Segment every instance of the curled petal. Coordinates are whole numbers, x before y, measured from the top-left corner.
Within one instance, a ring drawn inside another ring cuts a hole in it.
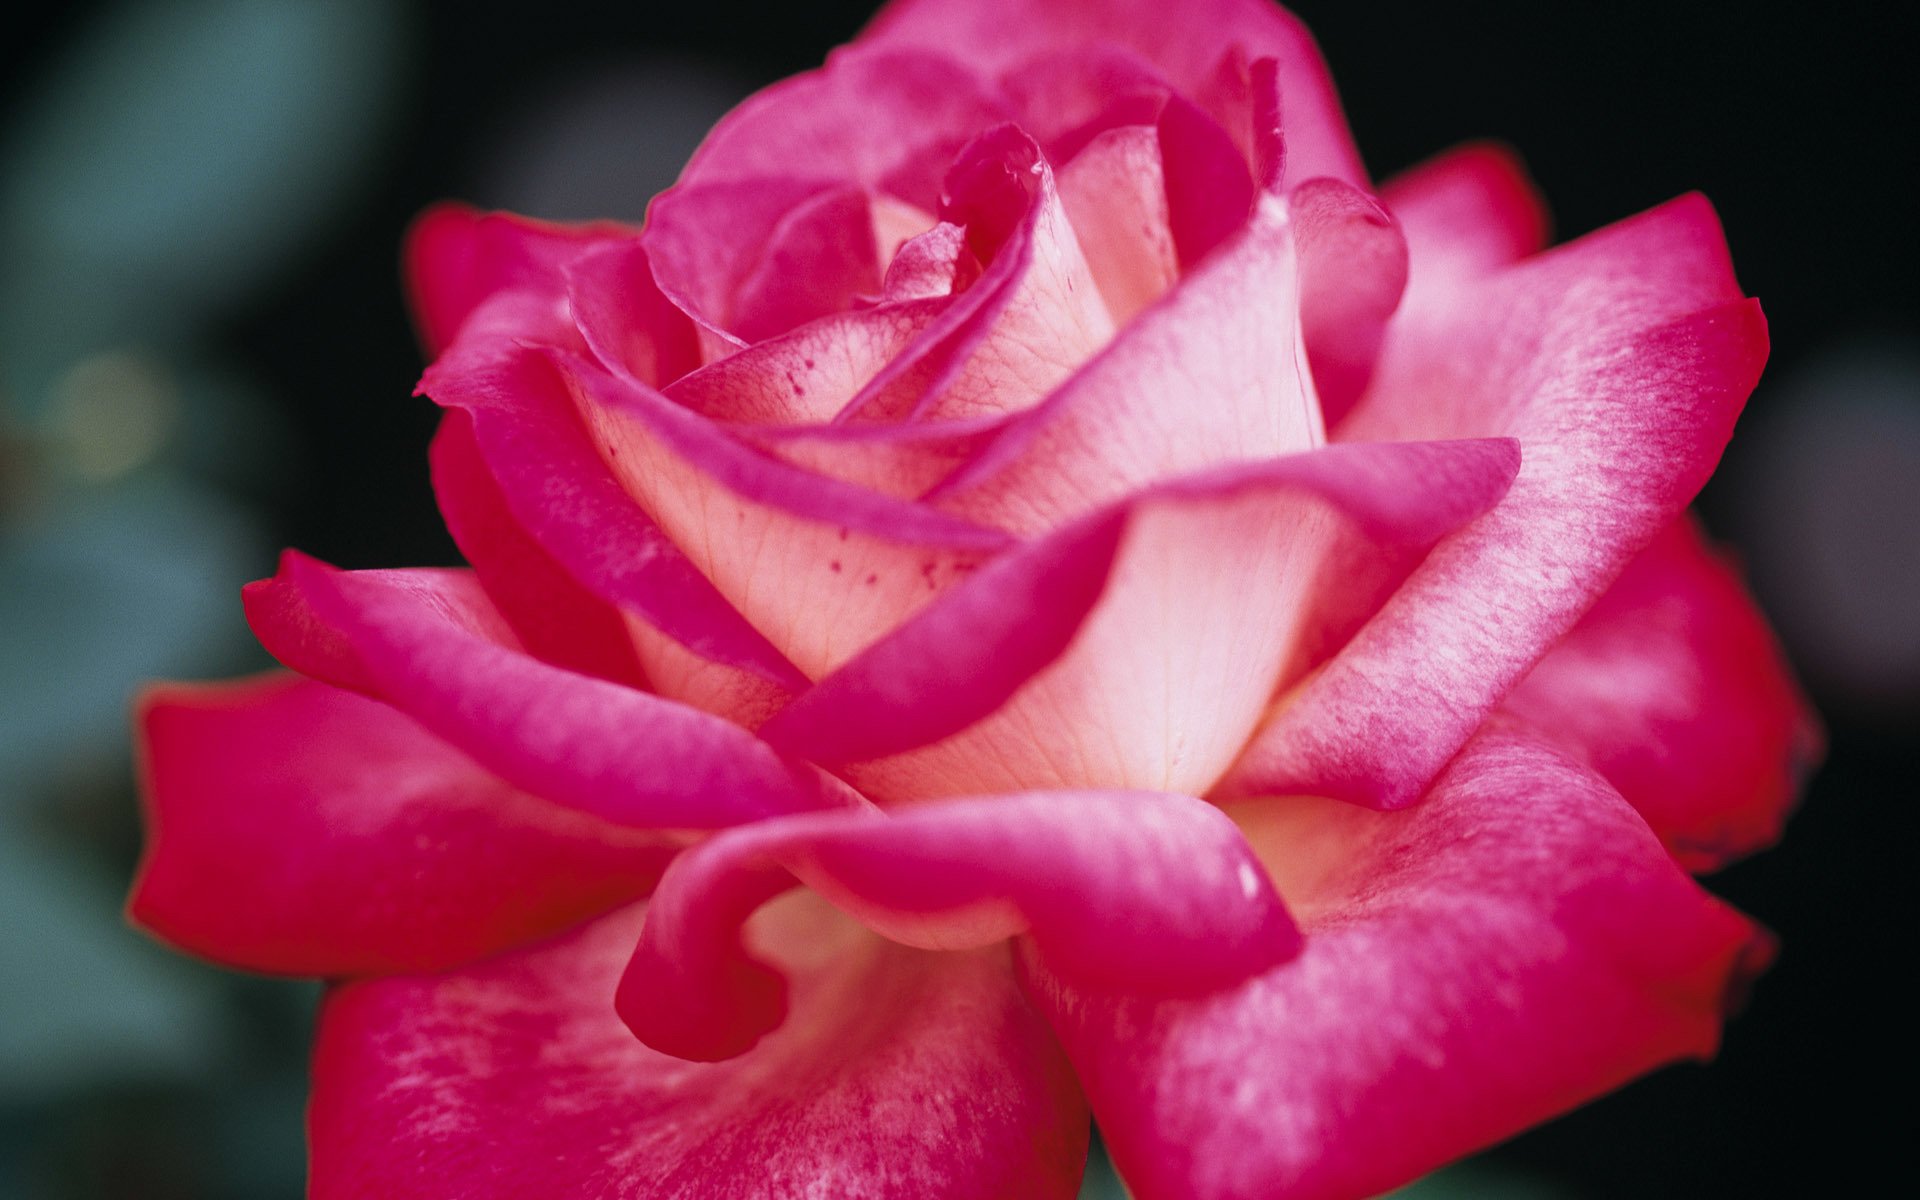
[[[1351,538],[1362,558],[1406,563],[1498,498],[1518,465],[1511,442],[1353,446],[1221,469],[1156,486],[997,559],[795,701],[760,729],[769,742],[817,762],[848,765],[848,778],[885,799],[1050,787],[1108,787],[1203,792],[1251,730],[1329,592],[1347,586],[1320,571]]]
[[[416,323],[429,354],[436,354],[452,342],[469,315],[487,299],[502,292],[529,289],[556,292],[562,265],[576,253],[598,244],[632,239],[639,230],[609,221],[567,226],[499,213],[482,213],[460,204],[442,204],[423,213],[408,232],[404,254],[404,272]]]
[[[530,1195],[740,1197],[813,1194],[864,1200],[909,1196],[941,1200],[1067,1200],[1074,1195],[1085,1159],[1087,1127],[1083,1101],[1055,1043],[1013,984],[1004,951],[933,955],[885,943],[816,904],[782,902],[755,920],[755,950],[780,964],[792,983],[793,1020],[745,1056],[720,1064],[692,1064],[648,1049],[625,1028],[608,1000],[639,931],[643,905],[624,910],[548,943],[449,974],[353,982],[330,991],[321,1009],[309,1116],[312,1199],[519,1200]]]
[[[1126,1184],[1141,1200],[1285,1197],[1320,1200],[1374,1195],[1605,1092],[1666,1061],[1712,1054],[1724,1011],[1771,956],[1770,938],[1686,879],[1639,817],[1600,778],[1522,733],[1491,729],[1464,751],[1420,806],[1387,815],[1316,797],[1255,802],[1235,811],[1303,927],[1304,949],[1294,960],[1218,994],[1185,1001],[1077,988],[1033,956],[1029,991],[1063,1038]]]
[[[473,454],[463,470],[442,460],[435,488],[456,526],[467,525],[482,576],[496,575],[473,523],[458,518],[494,502],[473,489],[484,487],[539,550],[582,588],[656,630],[698,656],[778,688],[791,688],[801,679],[796,669],[719,594],[714,585],[622,488],[589,439],[563,377],[544,356],[503,340],[477,336],[441,358],[427,373],[420,387],[443,406],[465,412]],[[526,606],[511,607],[509,617],[523,624],[550,619],[529,611],[540,602],[530,597]]]
[[[164,685],[141,700],[142,772],[150,837],[128,907],[133,920],[175,945],[235,967],[264,972],[325,977],[441,970],[560,930],[647,892],[676,847],[544,801],[506,785],[387,705],[318,683],[278,675],[219,685]]]
[[[669,700],[547,665],[523,653],[474,580],[464,572],[433,570],[343,572],[290,552],[275,578],[249,585],[245,594],[249,622],[265,646],[288,666],[326,682],[385,700],[504,780],[538,795],[622,826],[669,829],[714,828],[771,815],[846,803],[847,796],[815,771],[782,758],[736,725]]]
[[[1299,948],[1293,926],[1231,821],[1214,807],[1195,798],[1155,793],[1026,793],[916,806],[888,816],[858,810],[769,821],[715,837],[678,859],[650,906],[644,934],[617,996],[618,1011],[640,1039],[662,1051],[705,1062],[740,1054],[784,1017],[782,976],[747,954],[739,941],[739,926],[774,893],[802,880],[878,932],[907,944],[944,950],[974,949],[1024,932],[1061,976],[1093,987],[1129,987],[1157,994],[1195,994],[1230,984],[1287,959]]]

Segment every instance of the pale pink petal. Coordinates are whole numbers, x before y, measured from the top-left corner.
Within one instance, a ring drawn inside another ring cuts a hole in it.
[[[519,651],[505,623],[469,574],[447,570],[342,572],[289,552],[276,578],[247,586],[245,597],[249,622],[272,654],[301,673],[386,701],[511,785],[619,825],[662,829],[715,828],[771,815],[847,803],[850,797],[815,770],[783,758],[736,725],[670,700],[547,665]]]
[[[750,933],[757,952],[778,963],[791,981],[792,1021],[749,1054],[722,1064],[693,1064],[649,1050],[629,1033],[611,1006],[615,983],[639,932],[642,905],[611,915],[561,939],[448,975],[355,982],[330,991],[321,1011],[309,1117],[312,1200],[523,1200],[527,1197],[669,1196],[724,1200],[808,1194],[848,1199],[1069,1200],[1077,1190],[1088,1139],[1084,1101],[1053,1040],[1012,983],[1004,950],[938,956],[885,943],[802,895],[762,913]]]
[[[784,983],[778,970],[758,960],[740,944],[740,927],[772,894],[802,881],[874,930],[897,941],[929,949],[968,951],[1024,933],[1060,977],[1087,986],[1133,988],[1152,994],[1193,995],[1234,984],[1289,958],[1300,946],[1294,928],[1238,830],[1220,810],[1196,798],[1155,793],[1057,792],[980,797],[919,806],[890,815],[860,810],[773,820],[714,837],[676,860],[650,905],[644,933],[618,993],[617,1008],[638,1037],[659,1050],[706,1062],[744,1053],[784,1019]]]
[[[1766,326],[1756,302],[1741,300],[1712,211],[1698,197],[1683,199],[1459,288],[1452,305],[1406,312],[1391,324],[1374,381],[1338,435],[1357,440],[1511,435],[1522,445],[1522,472],[1499,507],[1441,546],[1342,653],[1280,706],[1227,783],[1230,793],[1327,794],[1385,808],[1413,801],[1504,695],[1578,619],[1634,555],[1681,512],[1711,472],[1766,356]]]
[[[638,383],[575,359],[566,367],[579,386],[581,409],[606,461],[625,486],[719,591],[805,674],[815,678],[859,651],[1010,541],[1005,534],[875,491],[808,471],[747,446],[705,418]]]
[[[1160,479],[1236,460],[1263,460],[1309,449],[1325,440],[1299,329],[1299,274],[1294,223],[1281,201],[1267,199],[1243,230],[1176,288],[1126,327],[1104,351],[929,497],[946,510],[1024,534],[1042,532]]]
[[[566,226],[501,213],[482,213],[462,205],[443,203],[424,212],[409,230],[404,251],[404,273],[417,326],[430,355],[450,344],[468,315],[486,299],[500,292],[528,288],[555,292],[561,265],[576,253],[597,244],[627,240],[638,235],[637,229],[608,221]]]
[[[1776,640],[1747,594],[1737,569],[1706,543],[1694,521],[1683,517],[1642,552],[1568,636],[1543,658],[1504,705],[1585,758],[1641,813],[1686,868],[1708,870],[1775,841],[1806,775],[1820,756],[1823,741],[1816,718],[1799,693]]]
[[[1105,304],[1116,324],[1124,324],[1173,285],[1180,271],[1171,229],[1158,134],[1154,125],[1125,125],[1102,131],[1069,161],[1057,174],[1061,200]]]
[[[1300,956],[1250,981],[1198,1000],[1168,1000],[1074,987],[1031,957],[1030,992],[1063,1037],[1123,1178],[1139,1200],[1345,1200],[1375,1195],[1597,1096],[1666,1061],[1713,1054],[1723,1013],[1771,956],[1770,938],[1687,880],[1640,818],[1600,778],[1522,735],[1492,730],[1471,744],[1420,806],[1388,815],[1318,797],[1256,802],[1235,810],[1306,935]]]
[[[1002,90],[1017,111],[1018,124],[1041,144],[1050,160],[1065,161],[1079,155],[1088,144],[1104,131],[1129,125],[1152,127],[1175,86],[1138,52],[1108,41],[1041,52],[1016,64],[999,77]]]
[[[638,637],[643,625],[734,674],[776,689],[795,687],[801,678],[795,668],[740,615],[622,488],[582,426],[566,384],[548,360],[506,338],[483,336],[476,330],[430,368],[420,387],[438,403],[466,413],[478,459],[492,479],[502,505],[527,536],[580,586],[630,616],[629,627]],[[657,690],[670,691],[672,683],[647,656],[642,659]],[[456,480],[444,478],[441,502],[452,512],[462,499],[445,488]],[[510,294],[490,303],[507,309],[503,323],[517,311],[518,300]],[[523,623],[541,619],[523,610],[515,618]],[[538,596],[528,596],[522,609],[538,607]]]
[[[139,721],[148,840],[128,911],[139,925],[190,952],[247,970],[314,976],[339,976],[443,969],[565,928],[649,891],[674,849],[654,835],[624,829],[516,791],[384,704],[317,683],[277,675],[218,685],[163,685],[142,696]]]
[[[1406,569],[1429,545],[1497,500],[1518,465],[1512,443],[1494,442],[1340,447],[1268,462],[1221,469],[1157,486],[996,560],[807,693],[761,728],[763,738],[797,755],[842,767],[843,775],[881,800],[1043,788],[1134,788],[1201,794],[1233,759],[1318,615],[1328,581],[1321,570],[1343,546]]]
[[[1020,0],[897,0],[876,17],[857,44],[875,47],[914,47],[956,55],[986,72],[1008,72],[1036,55],[1114,44],[1132,49],[1152,64],[1181,92],[1197,96],[1217,69],[1223,46],[1237,46],[1248,63],[1270,57],[1277,62],[1292,178],[1301,180],[1326,175],[1364,186],[1365,177],[1326,68],[1310,35],[1296,18],[1268,0],[1202,0],[1174,5],[1161,0],[1061,0],[1039,5]]]
[[[965,228],[967,249],[983,267],[980,277],[946,305],[909,346],[850,401],[840,420],[947,419],[992,415],[1031,407],[1112,336],[1113,327],[1055,186],[1052,170],[1035,143],[1015,126],[1001,126],[983,134],[960,155],[947,179],[940,220]]]

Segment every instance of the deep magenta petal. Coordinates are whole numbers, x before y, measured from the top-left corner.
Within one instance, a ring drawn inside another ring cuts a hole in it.
[[[917,806],[889,815],[857,810],[768,821],[715,837],[678,859],[650,905],[645,931],[618,993],[619,1012],[640,1039],[665,1052],[705,1062],[740,1054],[783,1019],[780,976],[740,946],[740,926],[758,906],[798,879],[883,935],[924,948],[965,951],[1024,933],[1059,976],[1093,988],[1121,987],[1156,994],[1198,994],[1238,982],[1292,956],[1300,945],[1292,924],[1232,821],[1203,800],[1166,793],[1055,793],[978,797]]]
[[[1739,298],[1717,222],[1703,200],[1686,198],[1458,287],[1447,304],[1414,304],[1423,268],[1414,243],[1408,306],[1390,324],[1375,377],[1337,436],[1362,441],[1504,434],[1520,439],[1522,471],[1500,506],[1440,546],[1335,659],[1282,705],[1239,763],[1228,786],[1234,794],[1322,794],[1387,807],[1412,802],[1505,695],[1603,592],[1631,558],[1684,509],[1711,472],[1766,358],[1766,325],[1756,302]]]
[[[809,1194],[856,1200],[1003,1200],[1011,1196],[1066,1200],[1075,1194],[1086,1155],[1085,1104],[1055,1042],[1013,985],[1004,950],[932,955],[883,942],[817,904],[783,902],[756,919],[751,939],[789,978],[792,1020],[748,1054],[721,1064],[693,1064],[655,1052],[632,1038],[609,1000],[639,931],[643,905],[622,911],[548,943],[449,974],[356,982],[331,990],[321,1011],[309,1118],[312,1200],[522,1200],[529,1196],[679,1196],[734,1200]]]
[[[897,0],[878,15],[856,44],[877,48],[912,47],[958,56],[986,72],[1007,72],[1040,55],[1115,44],[1129,48],[1154,65],[1182,94],[1204,95],[1225,47],[1237,47],[1246,63],[1270,57],[1277,64],[1291,176],[1299,180],[1326,175],[1364,186],[1366,179],[1328,73],[1308,32],[1293,15],[1265,0],[1210,0],[1174,5],[1157,0],[1061,0],[1037,6],[1022,0]]]
[[[621,826],[667,829],[715,828],[772,815],[846,803],[845,794],[806,766],[784,759],[734,724],[666,699],[550,666],[524,654],[471,575],[455,571],[340,571],[289,552],[277,577],[247,587],[247,617],[265,646],[290,668],[388,702],[510,784]]]
[[[273,973],[331,977],[445,969],[553,933],[646,893],[676,847],[657,838],[588,817],[513,789],[388,706],[318,683],[277,675],[221,685],[166,685],[145,693],[139,711],[149,841],[128,907],[131,918],[167,941],[230,966]]]
[[[1451,766],[1422,805],[1388,814],[1312,797],[1254,803],[1235,811],[1301,924],[1306,939],[1300,956],[1252,980],[1203,999],[1166,1000],[1074,987],[1031,957],[1030,992],[1063,1038],[1124,1180],[1139,1198],[1339,1200],[1375,1195],[1596,1096],[1674,1058],[1711,1056],[1728,1001],[1772,956],[1768,935],[1691,884],[1639,818],[1600,778],[1522,733],[1494,730],[1482,734]]]
[[[1706,871],[1776,841],[1805,777],[1823,751],[1818,720],[1799,692],[1778,643],[1748,596],[1737,567],[1707,543],[1692,518],[1682,518],[1643,551],[1568,636],[1546,655],[1506,701],[1506,708],[1585,757],[1641,813],[1686,868]]]
[[[561,225],[500,213],[482,213],[462,205],[442,204],[423,213],[408,232],[404,256],[406,282],[421,338],[430,354],[436,354],[452,342],[467,317],[488,298],[501,292],[522,289],[555,290],[563,263],[589,246],[634,238],[639,230],[612,222]]]
[[[556,666],[642,688],[646,684],[626,624],[616,607],[580,587],[573,578],[516,520],[504,495],[483,460],[468,413],[456,410],[445,417],[430,449],[434,489],[446,525],[494,604],[527,650]]]

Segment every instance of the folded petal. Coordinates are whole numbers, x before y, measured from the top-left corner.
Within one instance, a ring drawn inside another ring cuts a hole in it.
[[[1295,930],[1233,823],[1214,806],[1193,797],[1152,793],[1058,793],[969,798],[917,806],[888,815],[864,809],[777,819],[716,836],[679,858],[650,905],[645,931],[618,993],[617,1009],[639,1038],[659,1050],[706,1062],[744,1053],[784,1019],[784,983],[778,971],[755,959],[740,943],[740,926],[773,894],[801,880],[875,931],[906,944],[947,951],[973,949],[1025,933],[1060,977],[1086,985],[1130,988],[1154,994],[1196,994],[1237,982],[1289,958],[1299,948]]]
[[[456,409],[444,418],[430,448],[434,489],[449,530],[491,599],[522,644],[537,656],[558,666],[637,687],[645,684],[626,621],[616,607],[583,588],[515,519],[498,483],[487,470],[468,414]]]
[[[1541,660],[1504,705],[1583,756],[1640,812],[1684,866],[1707,871],[1775,841],[1806,777],[1822,751],[1818,722],[1796,687],[1779,645],[1746,591],[1737,568],[1708,546],[1694,521],[1683,517],[1640,554],[1572,632]]]
[[[1326,175],[1364,186],[1365,177],[1325,66],[1309,34],[1294,16],[1266,0],[1206,0],[1176,6],[1153,0],[1064,0],[1039,6],[1013,0],[901,0],[888,6],[861,35],[860,46],[934,50],[959,57],[987,72],[1008,72],[1034,56],[1106,43],[1131,48],[1157,67],[1181,92],[1198,95],[1218,67],[1222,45],[1236,46],[1247,61],[1273,57],[1278,67],[1291,177],[1300,180]]]
[[[423,212],[409,231],[404,252],[404,270],[415,319],[430,355],[450,344],[468,315],[486,299],[500,292],[532,287],[557,293],[561,265],[578,251],[599,243],[633,238],[639,230],[611,222],[570,225],[543,222],[508,214],[482,213],[462,205],[443,204]]]
[[[1268,199],[1230,242],[1128,326],[1098,356],[928,497],[941,508],[1026,535],[1041,532],[1161,479],[1229,462],[1272,458],[1309,449],[1325,440],[1300,332],[1300,265],[1294,223],[1282,202]]]
[[[1413,801],[1504,695],[1579,618],[1634,555],[1685,508],[1713,468],[1766,357],[1766,326],[1755,301],[1740,300],[1717,223],[1704,201],[1689,197],[1460,288],[1444,309],[1411,310],[1392,322],[1375,378],[1339,435],[1357,440],[1509,435],[1522,443],[1522,471],[1501,505],[1438,549],[1345,650],[1283,705],[1237,767],[1228,788],[1237,793],[1322,794],[1388,808]]]
[[[540,594],[501,585],[499,575],[513,566],[488,563],[490,549],[467,514],[493,503],[576,585],[625,614],[650,679],[663,694],[693,698],[684,676],[691,664],[708,663],[738,681],[738,686],[777,694],[800,683],[799,673],[726,599],[623,488],[589,439],[565,380],[547,358],[504,337],[475,333],[441,358],[427,373],[420,387],[443,406],[464,412],[471,438],[473,471],[449,470],[442,462],[435,487],[459,538],[467,525],[462,544],[486,581],[499,588],[510,621],[523,628],[552,626],[555,618]],[[647,634],[655,631],[687,652],[676,656]],[[518,307],[518,300],[506,296],[501,307]]]
[[[760,729],[769,742],[812,761],[843,765],[847,777],[880,800],[1046,788],[1134,788],[1203,794],[1237,752],[1332,592],[1348,585],[1321,570],[1354,557],[1405,567],[1441,537],[1497,500],[1518,465],[1510,441],[1336,447],[1264,463],[1225,468],[1156,486],[995,560],[795,701]]]
[[[517,1200],[528,1195],[738,1197],[814,1194],[861,1200],[906,1196],[959,1200],[1071,1198],[1077,1188],[1087,1148],[1085,1106],[1052,1038],[1013,986],[1004,950],[938,955],[890,945],[798,896],[761,914],[751,932],[758,952],[779,963],[791,982],[793,1020],[748,1054],[721,1064],[693,1064],[647,1049],[624,1028],[609,999],[640,928],[641,906],[614,914],[561,939],[448,975],[355,982],[332,990],[323,1004],[313,1070],[310,1194],[316,1200],[378,1196],[404,1200]]]
[[[749,446],[706,418],[629,378],[615,375],[583,360],[562,356],[560,361],[577,388],[580,408],[608,466],[632,495],[706,578],[800,670],[815,678],[857,652],[1007,544],[1006,534],[871,489],[806,470]]]
[[[1768,936],[1689,882],[1637,815],[1597,776],[1520,733],[1490,730],[1462,753],[1421,806],[1388,815],[1316,797],[1256,802],[1237,813],[1306,934],[1300,956],[1248,982],[1199,1000],[1164,1000],[1070,986],[1032,956],[1029,992],[1062,1035],[1123,1178],[1139,1198],[1342,1198],[1372,1196],[1611,1089],[1666,1061],[1712,1054],[1725,1008],[1772,955]]]
[[[1404,304],[1410,311],[1446,305],[1454,288],[1530,256],[1546,247],[1549,218],[1544,204],[1514,151],[1496,143],[1471,143],[1442,154],[1384,183],[1379,199],[1398,221],[1419,268],[1414,274]]]
[[[1112,336],[1113,326],[1057,190],[1051,166],[1031,138],[1011,124],[985,131],[960,154],[946,179],[940,219],[964,230],[966,248],[982,266],[981,275],[937,314],[912,342],[849,402],[839,420],[946,419],[1012,412],[1032,406]]]
[[[249,585],[245,593],[248,620],[270,653],[301,673],[386,701],[510,784],[618,825],[666,829],[714,828],[771,815],[849,802],[844,792],[811,768],[784,759],[735,724],[666,699],[548,665],[524,653],[470,574],[445,570],[343,572],[290,552],[274,579]]]
[[[149,838],[128,908],[135,922],[195,954],[248,970],[323,977],[439,970],[542,937],[646,893],[675,849],[662,841],[535,798],[506,784],[386,705],[318,683],[277,675],[217,685],[161,685],[141,700],[142,770]]]

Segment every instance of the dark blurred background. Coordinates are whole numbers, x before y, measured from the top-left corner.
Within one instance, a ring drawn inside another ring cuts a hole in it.
[[[313,988],[225,974],[172,957],[122,927],[118,907],[138,846],[125,723],[126,700],[139,678],[217,676],[265,665],[241,623],[237,592],[287,543],[348,567],[455,561],[432,505],[423,456],[435,410],[409,395],[420,365],[400,298],[395,248],[410,217],[447,195],[550,217],[639,216],[714,119],[752,87],[815,64],[866,19],[870,3],[540,3],[124,1],[48,6],[1,37],[0,108],[0,1196],[28,1198],[297,1197],[303,1173],[301,1110]],[[1721,211],[1745,287],[1767,305],[1774,358],[1702,507],[1713,530],[1736,546],[1828,723],[1832,750],[1781,846],[1708,881],[1780,933],[1785,950],[1710,1066],[1675,1066],[1423,1185],[1429,1196],[1587,1197],[1877,1193],[1904,1175],[1913,1025],[1896,961],[1906,941],[1920,703],[1920,331],[1916,301],[1912,7],[1301,1],[1343,92],[1362,152],[1382,177],[1465,138],[1497,135],[1523,150],[1567,238],[1695,188]]]

